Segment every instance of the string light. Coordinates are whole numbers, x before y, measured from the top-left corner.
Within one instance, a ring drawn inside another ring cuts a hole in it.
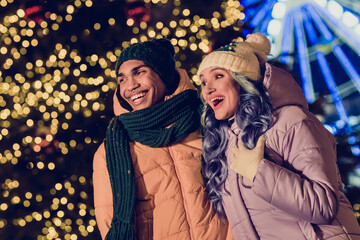
[[[241,6],[238,1],[232,0],[224,1],[216,7],[217,11],[204,15],[199,15],[195,8],[183,7],[180,0],[171,1],[163,0],[146,0],[153,10],[172,9],[165,12],[163,17],[152,17],[151,22],[136,22],[131,18],[123,20],[119,18],[118,9],[109,15],[87,16],[85,21],[84,15],[97,10],[102,3],[109,10],[117,3],[111,0],[100,2],[88,0],[75,0],[67,2],[47,3],[56,7],[45,9],[41,13],[44,20],[38,22],[26,18],[26,12],[19,6],[18,10],[11,11],[0,22],[1,41],[0,50],[1,61],[0,66],[0,162],[1,185],[0,192],[2,199],[0,205],[0,230],[9,234],[23,233],[37,239],[60,239],[73,240],[98,236],[92,199],[91,165],[93,152],[103,140],[109,118],[112,116],[111,95],[116,88],[114,67],[117,59],[123,49],[133,43],[165,37],[171,40],[176,52],[176,66],[188,69],[195,84],[199,85],[194,62],[199,63],[203,55],[213,49],[215,33],[228,30],[235,31],[238,27],[233,27],[243,15]],[[16,3],[11,0],[0,0],[0,6],[5,7]],[[23,206],[21,211],[16,210],[19,205]],[[76,32],[71,29],[76,24]]]

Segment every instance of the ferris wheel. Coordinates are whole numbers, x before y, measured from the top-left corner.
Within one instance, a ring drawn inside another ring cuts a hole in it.
[[[252,32],[258,32],[266,34],[272,43],[271,55],[281,63],[288,65],[299,76],[306,99],[311,104],[323,95],[328,95],[336,109],[336,117],[330,120],[340,120],[337,124],[359,124],[360,106],[360,66],[359,62],[360,48],[360,3],[351,1],[319,0],[270,0],[266,1],[248,0],[239,1],[243,7],[245,28],[242,35]]]

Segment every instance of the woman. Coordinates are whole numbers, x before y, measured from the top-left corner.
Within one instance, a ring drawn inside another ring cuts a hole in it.
[[[336,162],[335,139],[308,110],[307,102],[300,88],[288,73],[265,62],[270,51],[270,41],[262,34],[251,34],[245,41],[226,46],[207,55],[200,64],[198,73],[203,86],[202,97],[206,103],[202,119],[206,130],[203,141],[203,151],[205,160],[204,173],[208,180],[207,187],[210,199],[218,215],[230,223],[235,239],[360,239],[360,229],[351,206],[344,193]]]

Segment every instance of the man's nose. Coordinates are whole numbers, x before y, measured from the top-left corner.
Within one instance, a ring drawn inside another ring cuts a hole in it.
[[[131,92],[133,91],[140,86],[139,82],[133,77],[130,77],[128,80],[128,85],[127,90]]]

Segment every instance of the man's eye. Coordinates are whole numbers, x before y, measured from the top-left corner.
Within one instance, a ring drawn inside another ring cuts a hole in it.
[[[126,80],[124,78],[120,78],[119,77],[118,82],[121,83]]]
[[[146,71],[144,70],[140,70],[136,72],[137,77],[139,75],[140,75]]]

